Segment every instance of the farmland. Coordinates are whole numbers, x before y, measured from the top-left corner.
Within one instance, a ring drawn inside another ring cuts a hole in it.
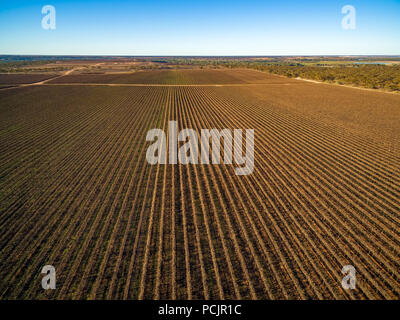
[[[0,74],[0,85],[6,85],[25,84],[37,82],[49,79],[55,76],[55,75],[32,74],[31,74]]]
[[[185,85],[200,84],[205,85],[224,84],[265,83],[270,84],[287,83],[291,80],[280,78],[263,73],[257,72],[250,72],[245,69],[238,69],[230,71],[214,69],[194,70],[172,70],[150,71],[145,71],[133,73],[113,74],[73,74],[52,80],[48,83],[57,84],[79,83],[116,84],[158,84]]]
[[[42,85],[0,89],[0,299],[400,299],[400,95],[301,81],[244,69],[224,70],[190,69],[145,71],[120,74],[70,74],[58,77]],[[247,176],[236,176],[232,165],[149,165],[146,160],[146,133],[153,128],[160,128],[166,133],[169,120],[177,120],[179,128],[255,129],[255,164],[253,173]],[[57,272],[57,290],[44,291],[40,285],[43,265],[53,265]],[[341,285],[344,265],[353,265],[357,271],[357,290],[344,290]],[[0,78],[2,87],[10,84]]]

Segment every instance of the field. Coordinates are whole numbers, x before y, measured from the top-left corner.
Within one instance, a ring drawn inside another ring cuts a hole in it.
[[[172,70],[150,71],[144,71],[132,73],[116,74],[73,74],[49,81],[49,83],[56,84],[80,83],[105,84],[159,84],[182,85],[187,85],[200,84],[204,85],[227,84],[240,84],[251,83],[255,84],[260,83],[272,84],[287,83],[291,80],[281,78],[263,73],[257,72],[250,72],[245,69],[236,69],[228,72],[225,70],[214,70],[207,69],[203,70]]]
[[[49,79],[55,76],[55,75],[33,74],[1,74],[0,72],[0,84],[1,86],[6,85],[25,84],[37,82]]]
[[[0,89],[0,299],[337,299],[400,299],[400,95],[288,79],[252,70],[204,70],[143,71],[118,75],[69,74],[39,85]],[[146,160],[146,133],[154,127],[168,132],[168,120],[177,120],[179,129],[228,128],[255,129],[255,164],[253,173],[247,176],[235,176],[233,165],[149,165]],[[57,273],[57,289],[45,291],[41,288],[41,267],[53,264]],[[357,290],[343,290],[341,267],[351,264],[357,271]]]

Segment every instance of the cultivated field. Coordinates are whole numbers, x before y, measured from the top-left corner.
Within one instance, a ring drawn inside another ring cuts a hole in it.
[[[73,74],[50,81],[49,83],[59,83],[63,84],[70,83],[125,84],[168,84],[172,85],[213,84],[233,84],[256,83],[285,83],[290,82],[290,80],[259,72],[252,72],[248,70],[243,70],[239,69],[230,71],[216,69],[216,70],[205,69],[203,70],[172,70],[150,71],[142,71],[133,73],[115,74]]]
[[[171,70],[115,75],[66,75],[41,85],[0,90],[0,298],[5,299],[205,299],[400,299],[400,95],[291,80],[250,70]],[[168,120],[177,120],[179,129],[193,128],[198,132],[203,128],[255,128],[255,165],[252,175],[236,176],[232,165],[149,165],[146,160],[146,134],[149,129],[160,128],[168,132]],[[53,264],[57,273],[57,289],[45,291],[41,288],[41,267]],[[357,290],[344,290],[341,285],[343,265],[353,264],[357,272]]]
[[[0,72],[0,85],[2,86],[7,85],[24,84],[33,83],[49,79],[55,76],[50,74],[46,75],[42,74],[1,74]]]

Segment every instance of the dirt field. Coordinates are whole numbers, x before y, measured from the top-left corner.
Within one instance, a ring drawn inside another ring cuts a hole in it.
[[[178,84],[182,86],[121,86],[57,85],[46,84],[0,91],[0,299],[75,299],[324,299],[400,299],[400,293],[400,96],[396,95],[285,79],[248,70],[185,70],[145,72],[123,75],[68,75],[55,79],[55,83],[103,83]],[[232,165],[148,165],[145,155],[150,143],[145,140],[148,129],[160,128],[167,132],[168,120],[177,120],[179,129],[192,128],[199,132],[201,128],[255,128],[255,165],[252,175],[236,176]],[[41,268],[48,264],[55,266],[57,274],[57,290],[44,291],[41,287]],[[341,285],[343,265],[353,264],[357,272],[357,290],[344,290]],[[221,84],[217,88],[200,84]],[[238,86],[226,86],[222,84],[242,84]]]
[[[207,69],[203,70],[183,70],[141,71],[133,73],[117,74],[73,74],[53,80],[48,83],[101,83],[124,84],[172,84],[176,85],[205,84],[234,84],[257,83],[278,83],[276,84],[291,82],[291,80],[259,72],[246,70],[214,70]]]
[[[6,84],[8,85],[19,84],[25,84],[37,82],[52,78],[56,76],[57,75],[51,74],[46,75],[44,74],[0,74],[0,85],[2,86]]]

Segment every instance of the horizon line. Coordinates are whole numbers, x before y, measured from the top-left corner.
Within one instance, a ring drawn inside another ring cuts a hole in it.
[[[292,54],[254,55],[251,54],[247,55],[197,55],[191,54],[187,55],[181,54],[172,55],[168,54],[164,55],[160,54],[155,55],[153,54],[144,55],[128,54],[29,54],[7,53],[0,53],[0,57],[3,56],[31,56],[54,57],[63,57],[67,56],[80,57],[299,57],[297,56],[306,57],[326,57],[324,56],[340,57],[400,57],[400,54]]]

